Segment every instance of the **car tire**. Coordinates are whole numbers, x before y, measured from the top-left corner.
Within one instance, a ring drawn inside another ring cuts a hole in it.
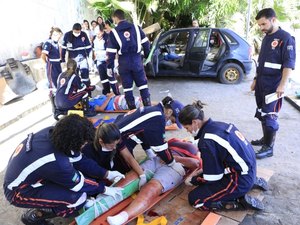
[[[219,79],[221,83],[228,84],[236,84],[240,83],[243,78],[244,74],[242,67],[235,63],[227,63],[220,69],[219,74]]]

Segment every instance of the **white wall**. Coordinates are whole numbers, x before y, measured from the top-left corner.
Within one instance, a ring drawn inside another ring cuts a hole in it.
[[[29,58],[34,57],[33,52],[34,47],[39,43],[43,42],[48,38],[51,26],[55,26],[61,28],[64,33],[72,29],[73,24],[77,22],[82,23],[83,19],[87,19],[90,23],[91,19],[96,19],[97,16],[94,10],[90,8],[89,4],[84,0],[0,0],[0,28],[1,32],[0,37],[0,65],[4,64],[7,58],[21,59],[22,53],[29,53]]]

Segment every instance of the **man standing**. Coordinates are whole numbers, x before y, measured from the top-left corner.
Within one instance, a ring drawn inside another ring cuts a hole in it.
[[[263,132],[263,137],[259,140],[251,141],[251,145],[262,145],[261,149],[258,150],[256,154],[256,158],[260,159],[273,156],[273,148],[275,140],[276,132],[279,128],[277,119],[282,103],[282,99],[288,79],[295,66],[295,40],[290,34],[280,28],[278,24],[275,11],[271,8],[265,8],[258,12],[256,19],[261,31],[266,34],[263,40],[260,54],[258,59],[257,74],[251,86],[251,90],[255,90],[256,101],[257,107],[255,116],[261,121]],[[276,96],[276,100],[271,102],[266,100],[268,99],[268,95],[274,93]]]
[[[75,60],[77,64],[80,74],[82,82],[88,87],[90,86],[89,72],[88,63],[87,59],[92,48],[91,44],[88,37],[85,32],[81,31],[82,27],[79,23],[75,23],[73,26],[72,31],[67,32],[64,37],[62,47],[62,59],[64,62],[65,58],[66,51],[68,51],[68,58],[71,58]]]
[[[108,57],[107,74],[109,75],[113,73],[114,65],[114,61],[116,53],[119,55],[119,72],[121,77],[126,101],[128,105],[129,109],[135,109],[135,102],[133,94],[133,80],[139,89],[140,93],[144,106],[151,106],[150,95],[148,88],[147,81],[141,56],[142,46],[144,51],[144,56],[147,57],[150,51],[150,44],[147,38],[141,28],[134,24],[130,23],[125,20],[125,16],[123,11],[118,9],[113,13],[112,18],[117,27],[111,31],[109,35],[110,39],[107,49]]]

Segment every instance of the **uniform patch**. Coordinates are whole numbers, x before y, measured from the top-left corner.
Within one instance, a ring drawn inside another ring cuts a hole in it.
[[[279,43],[277,39],[276,38],[273,42],[272,40],[271,47],[272,45],[272,49],[274,49],[278,46],[278,42]]]
[[[80,179],[78,174],[76,173],[75,173],[72,179],[72,180],[74,183],[78,183]]]
[[[83,43],[85,41],[85,37],[83,37],[81,39]]]
[[[293,45],[288,45],[287,48],[288,51],[293,51],[294,50]]]
[[[131,36],[130,32],[126,31],[125,30],[124,34],[123,34],[127,41],[131,40],[130,39],[130,34]]]
[[[60,84],[61,86],[65,84],[66,80],[67,79],[63,78],[60,80]]]
[[[238,138],[243,142],[246,140],[242,133],[240,131],[236,130],[235,133]]]
[[[23,143],[22,143],[18,145],[13,154],[12,157],[13,158],[19,154],[22,149],[24,145]]]

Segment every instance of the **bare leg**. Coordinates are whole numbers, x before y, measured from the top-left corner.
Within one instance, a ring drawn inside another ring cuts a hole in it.
[[[163,188],[159,181],[152,179],[146,184],[142,187],[135,200],[126,208],[120,213],[112,217],[108,217],[107,220],[110,225],[120,225],[124,223],[130,218],[138,215],[148,208],[154,198],[158,196],[162,193]]]

